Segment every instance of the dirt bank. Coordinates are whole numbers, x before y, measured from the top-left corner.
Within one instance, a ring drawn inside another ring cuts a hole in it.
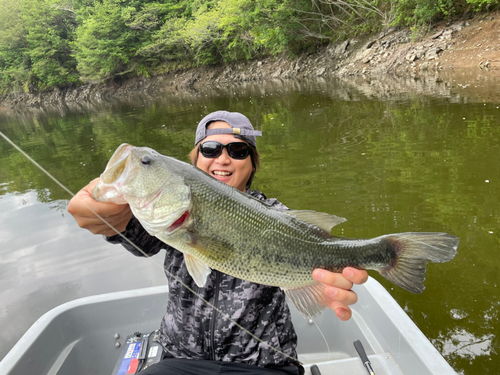
[[[353,38],[338,44],[331,44],[314,54],[303,55],[296,59],[290,59],[286,57],[270,58],[218,66],[202,67],[184,71],[173,72],[148,79],[144,78],[135,78],[117,83],[88,84],[73,88],[57,89],[37,93],[19,94],[12,94],[0,100],[0,105],[4,110],[19,107],[37,107],[65,103],[126,98],[139,92],[158,93],[164,91],[187,90],[197,90],[205,87],[224,86],[252,81],[295,79],[318,77],[350,77],[355,76],[370,77],[388,74],[403,76],[415,76],[429,74],[447,79],[455,74],[473,70],[484,74],[485,80],[494,77],[500,78],[500,14],[496,12],[471,18],[438,24],[423,37],[413,41],[410,29],[389,29],[379,34],[362,38]]]

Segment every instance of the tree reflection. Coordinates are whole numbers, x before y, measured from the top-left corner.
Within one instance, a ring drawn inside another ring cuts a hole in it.
[[[498,312],[500,297],[497,282],[500,269],[495,250],[499,248],[500,206],[498,190],[500,179],[500,111],[495,104],[474,102],[454,92],[451,87],[438,80],[418,81],[408,78],[398,83],[387,77],[383,80],[315,81],[245,85],[236,90],[230,86],[173,94],[163,93],[160,97],[138,96],[125,102],[103,103],[81,103],[49,109],[0,114],[0,129],[58,179],[74,192],[101,173],[116,147],[123,142],[155,148],[160,152],[184,160],[193,145],[195,124],[208,112],[224,108],[245,113],[265,136],[258,140],[263,165],[255,180],[255,187],[297,209],[314,209],[346,217],[349,221],[336,229],[337,234],[352,237],[371,237],[395,231],[445,231],[458,235],[461,241],[456,259],[446,265],[429,265],[425,293],[417,296],[399,290],[380,280],[456,370],[469,374],[495,373],[492,368],[500,353]],[[21,194],[35,190],[38,200],[64,212],[68,195],[8,144],[0,140],[0,199],[8,193]]]

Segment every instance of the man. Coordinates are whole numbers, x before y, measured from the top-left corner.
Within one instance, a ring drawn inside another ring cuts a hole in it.
[[[162,249],[166,249],[165,270],[169,285],[169,299],[166,313],[161,323],[161,341],[165,351],[165,359],[158,364],[146,370],[144,374],[212,374],[244,373],[249,374],[299,374],[304,370],[298,364],[296,351],[297,339],[284,293],[280,288],[262,285],[239,279],[215,270],[208,276],[207,283],[203,288],[198,288],[187,271],[183,254],[148,234],[133,216],[128,206],[97,202],[92,197],[92,191],[98,180],[96,179],[80,191],[70,202],[68,209],[79,225],[95,234],[105,234],[109,242],[122,244],[126,249],[138,256],[144,256],[95,216],[92,210],[102,216],[149,256],[156,254]],[[196,132],[195,147],[190,154],[191,161],[197,167],[218,180],[282,210],[288,209],[275,199],[267,199],[261,192],[250,190],[251,181],[259,165],[259,155],[256,148],[256,137],[261,135],[243,114],[218,111],[208,115],[200,121]],[[351,289],[353,283],[360,284],[367,280],[367,272],[346,267],[340,275],[319,269],[313,271],[313,278],[326,285],[325,292],[329,299],[329,306],[341,320],[348,320],[351,316],[350,305],[356,303],[358,297]],[[219,312],[229,315],[231,319],[224,318]]]

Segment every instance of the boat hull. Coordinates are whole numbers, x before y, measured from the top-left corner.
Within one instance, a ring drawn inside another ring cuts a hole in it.
[[[82,374],[111,374],[117,362],[125,337],[135,332],[150,332],[157,329],[166,307],[166,296],[169,289],[165,286],[113,293],[83,298],[63,304],[48,312],[39,319],[33,325],[0,363],[0,374],[17,375],[35,373],[40,374],[77,375]],[[347,322],[341,322],[329,309],[316,318],[316,322],[329,342],[330,354],[316,326],[305,319],[292,308],[293,320],[299,339],[298,353],[308,375],[311,364],[316,364],[323,374],[347,373],[354,375],[366,375],[366,371],[353,346],[353,341],[359,340],[363,343],[375,373],[386,374],[424,375],[429,374],[450,375],[456,373],[385,289],[375,279],[369,278],[368,282],[354,288],[360,300],[353,308],[353,317]]]

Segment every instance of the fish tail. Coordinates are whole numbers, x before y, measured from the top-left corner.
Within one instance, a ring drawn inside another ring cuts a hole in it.
[[[455,236],[444,233],[410,233],[405,233],[389,235],[379,237],[381,244],[385,245],[394,256],[392,262],[387,266],[378,270],[381,275],[395,284],[413,293],[421,293],[425,289],[424,284],[427,260],[434,263],[440,263],[450,261],[456,255],[459,240]]]

